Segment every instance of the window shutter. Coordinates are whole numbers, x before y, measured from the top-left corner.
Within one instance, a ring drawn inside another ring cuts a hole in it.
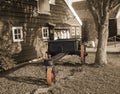
[[[43,14],[48,14],[49,16],[50,12],[50,8],[49,1],[47,0],[38,0],[38,5],[37,3],[38,7],[38,13]]]

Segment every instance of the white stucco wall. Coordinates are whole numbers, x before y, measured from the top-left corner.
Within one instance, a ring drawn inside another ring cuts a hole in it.
[[[120,35],[120,7],[116,16],[117,22],[117,35]]]
[[[117,19],[117,35],[120,35],[120,15]]]

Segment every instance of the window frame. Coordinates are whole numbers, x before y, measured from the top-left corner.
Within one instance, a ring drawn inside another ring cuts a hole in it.
[[[76,32],[76,28],[75,27],[71,27],[71,35],[74,36],[75,36]]]
[[[20,26],[14,26],[14,27],[12,27],[12,37],[13,37],[13,42],[20,42],[23,41],[23,27]],[[15,30],[17,30],[16,32],[17,34],[15,34]],[[17,38],[16,38],[17,35]],[[18,30],[20,30],[18,31]],[[19,31],[21,31],[19,32]]]
[[[40,4],[40,0],[36,0],[37,2],[37,12],[40,14],[51,15],[50,11],[47,12],[43,11],[45,12],[42,11],[41,13],[40,9],[40,5],[38,4]],[[49,11],[50,9],[50,3],[49,5]],[[49,4],[49,1],[48,2]]]
[[[49,39],[49,27],[42,27],[42,38],[43,40],[48,40]],[[45,33],[45,30],[46,30],[46,33]],[[46,34],[46,35],[45,34]]]
[[[80,27],[76,27],[76,35],[80,35]]]

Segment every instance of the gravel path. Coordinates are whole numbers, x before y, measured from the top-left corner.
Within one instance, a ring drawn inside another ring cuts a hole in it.
[[[0,77],[0,94],[120,94],[120,61],[119,63],[120,58],[120,54],[109,54],[108,57],[109,63],[107,66],[101,67],[95,67],[91,66],[83,65],[78,64],[79,60],[79,57],[73,56],[67,56],[63,58],[59,61],[59,63],[64,61],[65,62],[61,64],[57,64],[55,67],[56,79],[56,83],[51,86],[47,86],[46,81],[46,74],[45,76],[46,71],[46,67],[39,63],[32,63],[21,67],[15,70],[13,70],[9,72],[5,75]],[[92,63],[94,60],[94,54],[89,54],[88,58],[87,56],[87,61],[88,63]],[[41,92],[41,93],[36,92],[38,91]],[[42,93],[43,91],[46,93]]]

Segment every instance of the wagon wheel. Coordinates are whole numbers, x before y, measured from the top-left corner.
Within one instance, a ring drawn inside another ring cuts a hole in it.
[[[48,66],[47,69],[47,84],[50,85],[51,85],[54,78],[54,74],[52,70],[52,67]]]
[[[85,61],[85,50],[84,45],[81,45],[81,49],[80,53],[81,57],[81,62],[84,63]]]

